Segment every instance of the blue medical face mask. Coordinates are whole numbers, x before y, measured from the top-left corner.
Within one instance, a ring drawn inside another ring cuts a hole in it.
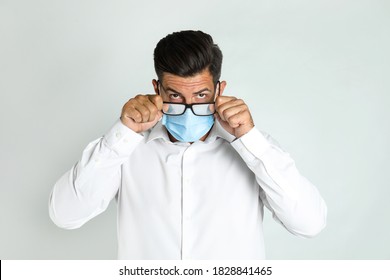
[[[182,115],[163,115],[162,123],[174,138],[181,142],[194,142],[198,140],[206,134],[210,130],[214,123],[214,115],[204,116],[200,116],[194,115],[191,109],[188,107]]]

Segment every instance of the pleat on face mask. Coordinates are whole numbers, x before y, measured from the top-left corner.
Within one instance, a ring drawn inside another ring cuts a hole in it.
[[[214,115],[206,116],[195,116],[189,108],[182,115],[174,116],[167,115],[163,115],[162,123],[174,138],[181,142],[194,142],[198,140],[206,134],[210,130],[214,123]]]

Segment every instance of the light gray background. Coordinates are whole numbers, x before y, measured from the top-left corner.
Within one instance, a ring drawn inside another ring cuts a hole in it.
[[[390,1],[357,0],[287,1],[216,1],[208,0],[186,1],[158,1],[0,0],[0,208],[0,259],[116,259],[116,212],[115,203],[104,213],[77,230],[69,231],[56,228],[48,218],[47,204],[49,193],[55,181],[75,163],[88,143],[104,134],[118,118],[123,104],[136,93],[152,93],[151,79],[155,78],[152,54],[158,40],[171,32],[186,29],[199,29],[211,34],[224,52],[223,77],[228,83],[226,94],[243,98],[249,105],[257,126],[271,134],[293,156],[300,171],[318,187],[328,205],[328,224],[326,229],[315,239],[303,239],[292,235],[275,223],[267,211],[264,225],[268,259],[390,259],[389,151],[390,135],[389,123]]]

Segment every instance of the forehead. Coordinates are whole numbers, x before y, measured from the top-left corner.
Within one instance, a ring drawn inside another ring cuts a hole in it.
[[[200,88],[204,88],[206,87],[211,89],[213,86],[213,78],[209,71],[208,70],[204,70],[204,71],[189,77],[182,77],[168,73],[164,73],[163,77],[162,78],[162,83],[164,87],[167,87],[175,89],[183,89],[187,90]]]

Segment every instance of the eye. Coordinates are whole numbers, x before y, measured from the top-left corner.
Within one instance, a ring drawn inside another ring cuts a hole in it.
[[[207,94],[203,93],[199,93],[198,95],[197,93],[197,97],[200,99],[203,99],[207,97]]]
[[[169,98],[172,100],[177,100],[181,98],[181,96],[179,94],[175,93],[171,94],[170,93]]]

